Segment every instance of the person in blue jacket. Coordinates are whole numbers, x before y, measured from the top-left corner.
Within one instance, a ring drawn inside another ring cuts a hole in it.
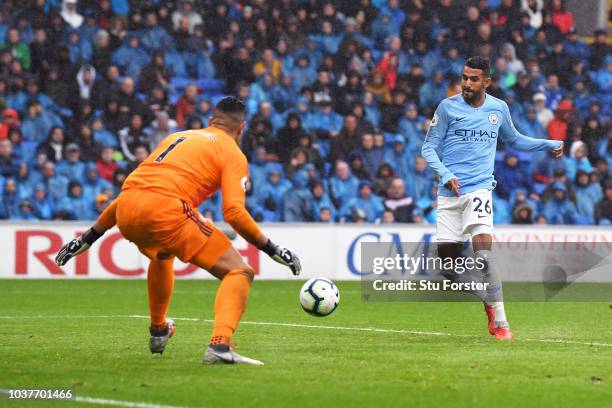
[[[358,188],[358,195],[349,199],[340,209],[340,217],[346,220],[350,219],[356,210],[361,210],[365,214],[366,222],[373,222],[377,221],[384,211],[384,207],[382,198],[372,193],[371,183],[367,181],[360,181]]]
[[[278,221],[281,219],[282,209],[282,201],[284,194],[293,187],[290,182],[283,177],[283,173],[282,166],[278,163],[271,163],[266,164],[266,183],[260,188],[256,188],[255,193],[258,204],[265,209],[264,221]]]
[[[356,196],[358,191],[359,180],[351,174],[349,166],[346,162],[340,160],[336,162],[335,173],[329,180],[329,189],[330,197],[337,208],[341,208],[349,199]]]
[[[35,187],[33,196],[31,200],[35,216],[39,219],[44,220],[51,220],[54,210],[54,208],[48,194],[47,193],[47,189],[43,183],[38,183]]]
[[[576,206],[571,202],[567,196],[567,190],[564,184],[560,182],[555,182],[552,187],[553,191],[553,197],[545,203],[543,212],[549,224],[559,225],[562,224],[577,224],[578,219]]]
[[[299,170],[293,175],[292,180],[293,188],[286,193],[283,198],[283,220],[286,222],[303,222],[312,221],[312,212],[311,203],[312,197],[308,187],[308,182],[309,178],[308,173],[304,170]]]
[[[580,169],[576,174],[575,183],[575,189],[577,208],[580,224],[594,224],[595,206],[603,197],[603,192],[600,184],[596,182],[591,182],[590,178],[588,173]]]
[[[68,186],[68,191],[66,196],[62,199],[58,205],[58,209],[66,211],[70,214],[70,218],[74,220],[90,220],[96,217],[93,213],[95,197],[92,198],[84,197],[82,186],[78,181],[71,181]]]

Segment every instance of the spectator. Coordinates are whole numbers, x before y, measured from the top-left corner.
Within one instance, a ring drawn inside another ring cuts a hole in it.
[[[196,25],[203,23],[202,17],[194,9],[194,5],[192,0],[180,0],[178,5],[178,9],[172,13],[172,23],[175,30],[179,28],[182,19],[183,20],[187,21],[190,33],[191,33]]]
[[[541,92],[534,94],[533,99],[534,104],[537,114],[537,118],[538,120],[544,128],[547,128],[549,123],[554,119],[554,115],[552,111],[546,107],[546,95]]]
[[[148,157],[150,153],[146,145],[142,144],[135,145],[133,150],[134,154],[134,159],[129,161],[126,167],[128,174],[132,172]]]
[[[544,7],[544,0],[521,0],[521,5],[522,11],[526,13],[529,19],[529,24],[532,28],[536,29],[540,28],[543,22],[543,18],[542,11]]]
[[[5,48],[11,51],[11,55],[19,61],[25,70],[29,70],[31,63],[31,57],[30,50],[27,44],[21,42],[20,33],[19,28],[9,28],[7,35],[7,44]]]
[[[114,160],[114,149],[111,147],[103,147],[100,158],[96,163],[97,170],[100,177],[112,184],[114,180],[114,173],[119,167],[118,163]]]
[[[577,202],[577,212],[578,210],[580,224],[594,224],[595,206],[603,197],[602,187],[596,182],[592,182],[588,173],[580,169],[576,174],[575,183],[576,185],[575,190]]]
[[[594,217],[595,215],[595,221],[597,225],[612,225],[612,180],[608,180],[606,183],[604,196],[597,204],[595,208]]]
[[[443,73],[438,70],[434,72],[432,79],[425,82],[421,87],[419,91],[419,101],[422,106],[427,108],[432,109],[437,105],[437,103],[446,97],[447,83],[443,79]]]
[[[521,188],[529,190],[530,188],[527,177],[519,167],[519,161],[517,153],[509,149],[505,154],[503,163],[497,166],[496,167],[495,172],[498,183],[496,190],[497,193],[501,199],[508,199],[512,191]]]
[[[292,182],[293,188],[289,190],[284,196],[282,205],[283,211],[282,219],[287,222],[302,222],[311,221],[312,210],[311,205],[311,199],[312,197],[308,188],[308,174],[303,170],[298,170],[292,177]]]
[[[43,108],[38,100],[29,100],[27,107],[27,113],[22,125],[22,132],[26,141],[43,142],[42,135],[47,135],[51,132],[53,128],[61,127],[63,124],[59,117],[48,111]]]
[[[357,195],[359,181],[352,175],[348,165],[345,161],[338,160],[335,165],[335,174],[329,179],[329,190],[330,198],[337,208],[341,208],[349,199]]]
[[[590,47],[590,54],[589,65],[594,68],[602,67],[604,60],[608,57],[611,52],[610,47],[607,42],[607,32],[605,29],[601,29],[594,32],[594,41]]]
[[[93,218],[93,200],[88,200],[88,198],[84,196],[81,184],[77,181],[71,181],[68,186],[67,195],[62,198],[57,207],[60,210],[66,211],[72,220],[87,220]]]
[[[66,194],[68,185],[68,179],[60,175],[57,175],[55,169],[55,163],[48,161],[41,166],[42,180],[46,188],[52,202],[55,207]]]
[[[176,114],[176,121],[179,128],[184,128],[186,124],[186,117],[195,112],[195,107],[196,99],[199,92],[196,84],[189,84],[185,89],[183,94],[177,103]]]
[[[140,73],[140,88],[143,92],[148,93],[154,88],[158,86],[163,89],[169,87],[171,76],[170,71],[166,68],[164,54],[162,50],[158,50],[153,53],[151,61],[146,65],[143,68]]]
[[[62,9],[60,14],[63,20],[72,28],[77,29],[82,25],[84,20],[83,16],[79,14],[77,10],[77,6],[78,0],[62,0]]]
[[[570,150],[570,159],[569,161],[570,165],[568,173],[568,177],[571,181],[575,181],[575,176],[577,171],[581,170],[589,174],[593,168],[588,158],[586,147],[585,143],[581,141],[576,141],[572,143]]]
[[[128,76],[135,78],[139,77],[140,72],[145,65],[149,62],[149,57],[145,51],[141,48],[139,38],[133,34],[127,34],[122,46],[117,49],[112,56],[111,62],[121,68]]]
[[[393,212],[396,222],[401,222],[406,223],[413,222],[413,212],[415,205],[412,197],[405,195],[405,184],[401,178],[395,178],[390,183],[386,193],[386,198],[384,201],[384,208]]]
[[[68,143],[65,148],[65,158],[57,163],[56,168],[57,174],[66,178],[70,181],[76,180],[82,183],[86,170],[86,164],[80,160],[81,151],[78,144],[74,143]]]
[[[79,94],[81,99],[86,100],[91,100],[93,95],[92,94],[93,89],[96,75],[96,70],[90,65],[83,65],[79,70],[76,79],[79,89]]]
[[[364,164],[362,156],[359,152],[355,151],[349,156],[350,170],[353,176],[360,180],[368,180],[368,181],[372,180],[372,175]]]
[[[381,198],[372,193],[371,183],[367,181],[360,181],[358,188],[358,196],[350,199],[342,206],[339,212],[340,217],[346,219],[350,219],[353,214],[358,210],[362,210],[365,215],[366,222],[376,222],[381,215],[384,209]]]
[[[558,105],[555,116],[548,124],[547,128],[548,138],[552,140],[560,140],[566,142],[568,140],[570,129],[570,122],[573,112],[572,102],[569,100],[563,100]]]
[[[567,190],[564,184],[560,182],[557,182],[552,186],[553,196],[544,206],[544,214],[549,224],[577,224],[577,211],[575,206],[567,197]]]
[[[398,134],[394,136],[392,148],[386,150],[383,156],[383,161],[391,166],[395,174],[396,175],[406,181],[408,177],[408,167],[409,155],[406,149],[404,137]]]
[[[2,139],[0,142],[0,177],[10,177],[16,174],[19,164],[18,159],[16,155],[13,151],[13,147],[12,142],[8,139]]]
[[[564,0],[552,0],[552,22],[563,34],[567,34],[569,30],[575,27],[572,13],[566,10],[564,6]]]
[[[83,195],[86,197],[95,197],[107,190],[112,188],[112,184],[106,180],[102,179],[98,174],[97,167],[95,163],[89,162],[86,166],[85,174],[83,178],[82,189],[83,187]]]
[[[329,213],[329,220],[333,222],[336,218],[336,211],[334,206],[329,196],[326,192],[323,184],[319,181],[315,181],[310,187],[311,197],[310,207],[312,212],[312,220],[317,221],[321,221],[320,216],[322,211],[326,208]]]
[[[291,189],[292,185],[288,180],[284,179],[282,168],[278,163],[269,163],[265,165],[266,171],[266,181],[262,188],[257,190],[255,194],[258,200],[258,204],[265,209],[264,216],[264,221],[280,221],[282,212],[282,200],[285,193]]]
[[[365,91],[375,97],[377,102],[383,104],[391,102],[391,96],[390,89],[387,87],[386,80],[384,73],[377,69],[375,69],[367,79],[365,87]]]
[[[45,154],[48,159],[54,162],[59,162],[64,158],[65,140],[64,130],[58,126],[54,126],[48,133],[48,137],[46,141],[40,144],[37,150],[39,153],[41,152]]]
[[[51,220],[54,209],[50,199],[48,195],[46,187],[43,183],[38,183],[35,187],[32,202],[33,212],[36,217],[41,220]]]
[[[149,150],[153,151],[164,138],[173,133],[177,131],[178,125],[175,120],[171,119],[167,112],[163,111],[156,112],[156,120],[152,124],[148,131],[150,140]]]
[[[135,150],[137,146],[145,146],[150,144],[149,136],[145,130],[142,117],[136,113],[131,116],[130,125],[122,129],[118,133],[121,150],[126,160],[135,162],[136,158]]]
[[[429,195],[433,184],[433,179],[427,166],[425,159],[418,155],[414,160],[414,165],[412,169],[403,180],[405,181],[407,194],[412,197],[417,202]]]

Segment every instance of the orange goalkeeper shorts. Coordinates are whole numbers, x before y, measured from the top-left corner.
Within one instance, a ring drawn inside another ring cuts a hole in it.
[[[209,270],[232,244],[225,234],[214,226],[211,221],[204,218],[186,202],[180,199],[144,190],[130,189],[122,192],[117,199],[116,219],[118,228],[126,239],[136,244],[141,252],[151,259],[155,259],[159,254],[166,255],[174,255],[184,262],[189,262],[197,252],[202,251],[206,254],[203,266]]]

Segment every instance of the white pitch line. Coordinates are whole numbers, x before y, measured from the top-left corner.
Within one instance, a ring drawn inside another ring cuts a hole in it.
[[[77,402],[99,405],[107,405],[124,407],[133,408],[186,408],[184,407],[164,405],[142,402],[133,402],[129,401],[115,400],[101,398],[85,397],[81,397],[77,396],[73,399]]]
[[[67,402],[71,401],[97,405],[106,405],[133,408],[187,408],[185,407],[155,404],[153,403],[128,401],[100,398],[88,397],[74,396],[73,398],[65,400],[61,400]],[[10,395],[10,391],[6,389],[0,389],[0,394]],[[59,400],[55,400],[35,399],[38,401],[59,401]],[[26,401],[26,399],[15,399],[14,402],[21,401]],[[27,401],[31,401],[29,398]]]
[[[349,331],[407,334],[430,336],[443,336],[467,338],[483,338],[479,335],[438,332],[398,329],[389,329],[366,327],[353,327],[318,325],[312,325],[292,323],[268,322],[246,321],[241,321],[240,324],[247,325],[256,325],[286,327]],[[58,316],[30,315],[32,316],[0,316],[0,319],[93,319],[98,318],[103,319],[126,318],[149,319],[149,316],[139,315],[105,315],[83,316],[74,315]],[[514,341],[523,341],[547,343],[567,344],[571,344],[591,346],[612,347],[612,343],[606,343],[557,339],[519,338],[515,338]],[[172,317],[173,320],[179,321],[206,322],[211,323],[215,321],[211,319],[207,319],[183,317]]]

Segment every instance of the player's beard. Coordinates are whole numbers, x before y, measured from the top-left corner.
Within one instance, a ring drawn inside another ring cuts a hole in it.
[[[483,91],[480,91],[470,90],[467,94],[465,89],[462,90],[462,95],[464,99],[467,103],[472,103],[480,99],[482,95]]]

